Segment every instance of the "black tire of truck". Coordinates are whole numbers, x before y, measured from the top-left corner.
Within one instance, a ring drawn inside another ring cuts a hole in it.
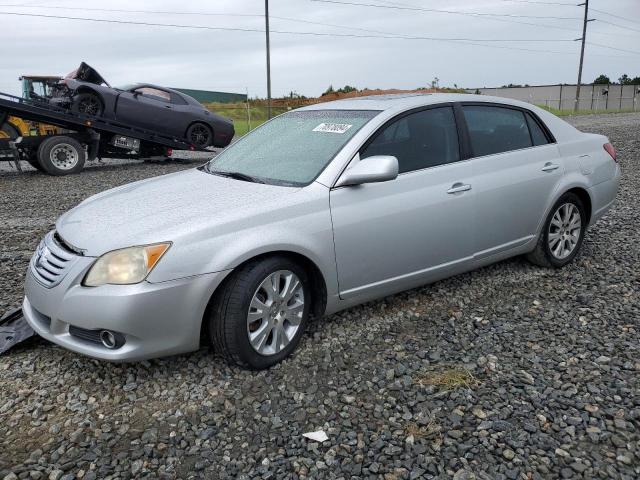
[[[14,140],[20,136],[18,129],[14,127],[14,126],[7,122],[6,122],[4,123],[3,123],[0,129],[3,132],[12,140]]]
[[[38,161],[46,173],[55,176],[62,176],[77,173],[83,169],[87,157],[85,149],[82,144],[73,138],[65,136],[52,136],[42,142],[38,150]]]
[[[45,169],[40,164],[38,159],[38,155],[37,151],[33,151],[29,153],[29,158],[28,156],[27,161],[32,167],[41,172],[46,173]]]

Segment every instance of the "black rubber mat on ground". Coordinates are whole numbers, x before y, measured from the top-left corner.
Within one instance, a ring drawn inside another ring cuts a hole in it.
[[[0,318],[0,355],[4,353],[17,344],[35,335],[35,333],[29,325],[22,314],[21,307],[8,312]]]

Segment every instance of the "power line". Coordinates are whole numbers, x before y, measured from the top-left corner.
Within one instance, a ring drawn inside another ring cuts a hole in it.
[[[339,33],[300,31],[270,30],[273,33],[292,35],[323,36],[334,37],[369,38],[396,39],[453,42],[543,42],[547,43],[562,42],[573,42],[573,39],[484,39],[461,37],[456,38],[441,37],[412,36],[389,33],[381,35],[362,35]],[[233,27],[218,27],[199,25],[147,22],[134,21],[130,20],[104,19],[28,13],[8,12],[4,12],[0,11],[0,15],[7,15],[27,17],[33,17],[53,19],[58,19],[104,23],[126,24],[146,26],[153,26],[221,31],[233,31],[259,33],[265,33],[265,29]]]
[[[533,4],[547,5],[568,6],[574,7],[577,5],[574,3],[552,2],[539,1],[531,0],[501,0],[504,2],[520,3]]]
[[[575,40],[563,39],[487,39],[410,36],[398,34],[387,33],[380,35],[363,35],[336,33],[270,30],[271,33],[293,35],[331,37],[395,39],[421,41],[436,41],[454,43],[460,45],[468,45],[509,50],[552,54],[573,55],[573,52],[516,47],[495,44],[501,42],[571,42]],[[7,12],[0,11],[0,15],[7,15],[23,17],[31,17],[103,23],[147,26],[151,26],[218,31],[229,31],[259,33],[265,33],[264,29],[232,27],[217,27],[198,25],[131,21],[132,20],[103,19],[29,13]],[[627,53],[638,54],[638,52],[627,51]],[[613,48],[605,45],[604,48]],[[488,44],[477,42],[487,42]]]
[[[603,44],[591,42],[586,42],[590,45],[596,46],[609,49],[623,52],[628,53],[640,55],[640,52],[624,49]]]
[[[503,2],[518,3],[533,4],[546,5],[567,6],[574,7],[577,5],[574,3],[550,2],[543,1],[529,0],[502,0]],[[620,19],[630,23],[632,23],[640,25],[640,21],[631,20],[624,16],[611,13],[607,11],[591,8],[590,7],[590,11]]]
[[[406,4],[394,3],[390,5],[384,5],[368,3],[361,3],[342,0],[310,0],[316,2],[327,3],[378,8],[415,11],[421,11],[435,13],[441,13],[472,16],[493,17],[520,18],[543,19],[568,20],[580,20],[579,17],[541,16],[514,14],[502,14],[482,12],[476,12],[462,11],[438,9],[434,9],[414,6]]]
[[[598,13],[616,18],[621,19],[625,21],[630,23],[639,24],[640,26],[640,22],[632,20],[630,20],[624,16],[613,14],[612,13],[601,10],[594,9],[592,8],[591,10]]]
[[[609,25],[628,30],[640,33],[640,29],[636,29],[631,27],[626,26],[600,19],[597,19],[597,22]]]
[[[214,13],[212,12],[189,12],[169,11],[147,10],[114,9],[104,8],[65,7],[61,6],[46,6],[42,5],[30,6],[15,4],[0,4],[0,7],[21,8],[63,9],[66,10],[92,11],[115,13],[133,13],[156,14],[184,15],[213,16],[245,17],[252,17],[261,19],[265,16],[261,14]],[[403,36],[403,35],[351,26],[347,26],[295,18],[270,15],[270,19],[275,19],[292,22],[352,30],[386,35]]]
[[[540,23],[527,22],[493,16],[481,16],[473,13],[453,11],[427,10],[420,7],[395,7],[372,4],[366,4],[351,2],[342,2],[326,0],[310,0],[314,1],[347,5],[353,5],[369,7],[385,8],[392,8],[400,10],[406,10],[430,12],[449,13],[459,15],[467,16],[506,23],[510,23],[531,26],[542,28],[562,30],[566,32],[567,28],[563,26]]]

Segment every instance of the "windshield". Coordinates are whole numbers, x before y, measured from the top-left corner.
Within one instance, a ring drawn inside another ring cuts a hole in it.
[[[294,111],[275,118],[242,138],[204,166],[204,170],[209,173],[231,173],[262,182],[284,185],[301,186],[311,183],[322,171],[340,150],[378,111],[316,110],[312,111]]]

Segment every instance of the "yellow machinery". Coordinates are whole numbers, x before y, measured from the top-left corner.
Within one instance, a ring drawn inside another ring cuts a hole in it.
[[[14,139],[19,137],[36,136],[44,136],[57,134],[61,132],[57,127],[36,122],[28,121],[22,119],[14,116],[8,116],[4,118],[0,118],[0,139]],[[29,100],[35,100],[40,97],[45,98],[49,95],[50,91],[52,85],[60,80],[60,77],[54,76],[21,76],[20,80],[22,84],[22,98]]]

